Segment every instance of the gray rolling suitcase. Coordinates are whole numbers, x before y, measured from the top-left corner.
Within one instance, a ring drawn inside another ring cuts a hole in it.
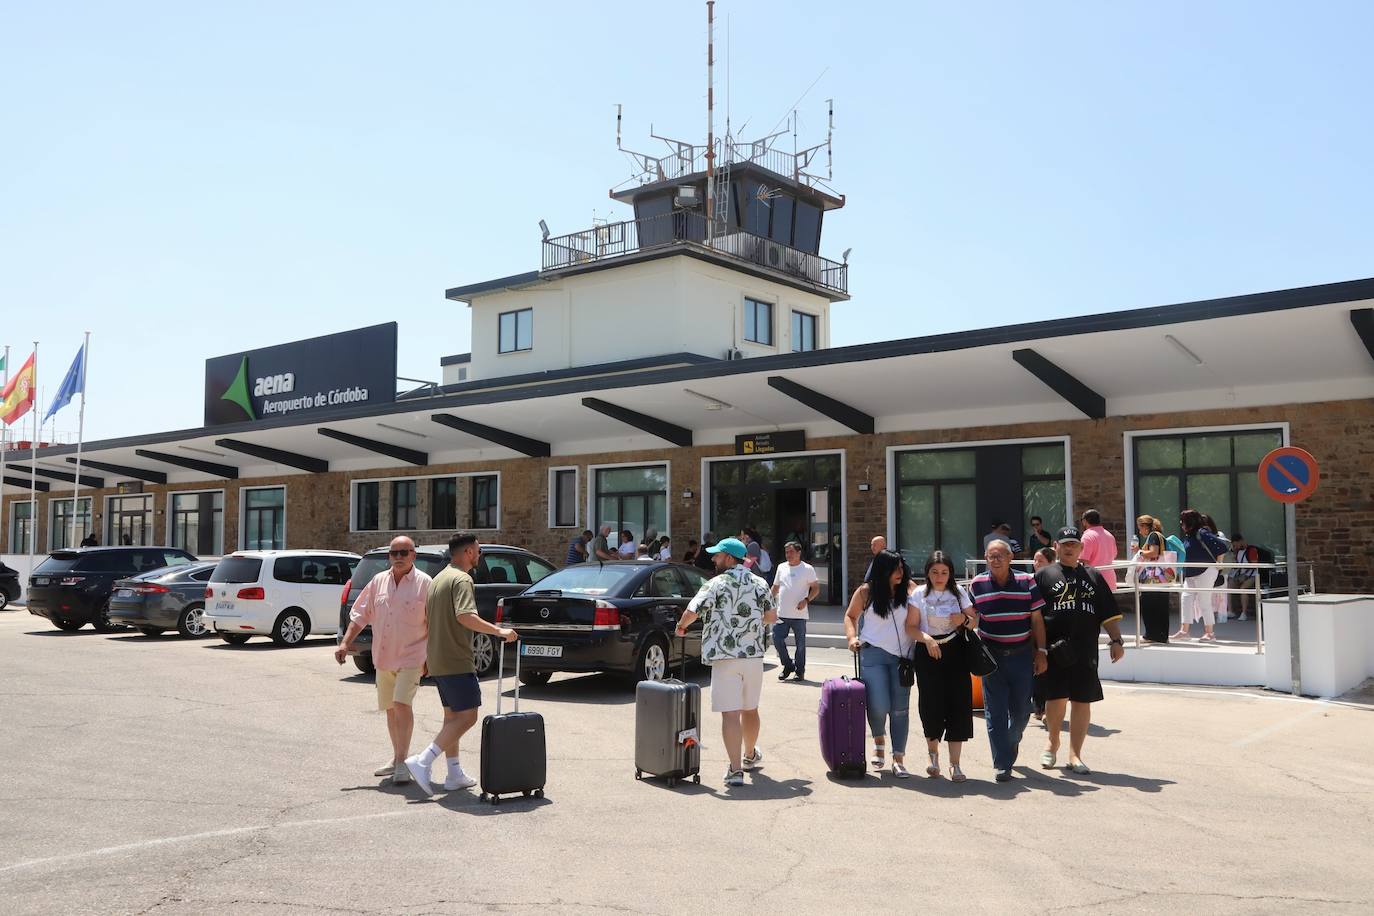
[[[681,779],[691,778],[699,784],[701,687],[685,681],[686,653],[684,637],[682,644],[682,678],[640,682],[636,687],[635,748],[636,779],[642,779],[645,775],[665,777],[672,788]]]

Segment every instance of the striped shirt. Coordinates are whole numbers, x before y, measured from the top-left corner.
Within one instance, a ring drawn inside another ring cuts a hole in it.
[[[978,632],[983,639],[1005,647],[1017,647],[1031,638],[1031,614],[1044,608],[1045,604],[1033,576],[1027,573],[1012,572],[1009,581],[1000,585],[994,581],[989,573],[980,574],[971,581],[967,590],[971,594],[979,620]]]

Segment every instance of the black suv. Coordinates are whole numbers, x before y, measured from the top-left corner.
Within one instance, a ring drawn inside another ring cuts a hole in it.
[[[106,632],[118,629],[109,619],[109,603],[115,581],[161,568],[195,562],[197,558],[184,550],[164,547],[95,547],[57,550],[51,553],[33,572],[28,581],[27,607],[30,613],[48,619],[60,630],[77,630],[89,622],[97,631]]]
[[[497,600],[518,594],[554,571],[554,566],[548,560],[521,548],[502,545],[481,544],[482,555],[477,568],[472,572],[479,615],[490,623],[495,621]],[[376,574],[389,568],[388,547],[379,547],[364,554],[342,596],[337,642],[341,642],[349,626],[349,615],[356,598]],[[416,548],[415,566],[433,578],[449,563],[448,545],[421,545]],[[494,670],[496,660],[494,643],[488,634],[473,633],[474,660],[478,675],[482,676]],[[364,629],[355,642],[351,654],[358,669],[366,674],[375,671],[370,650],[372,635],[369,627]]]

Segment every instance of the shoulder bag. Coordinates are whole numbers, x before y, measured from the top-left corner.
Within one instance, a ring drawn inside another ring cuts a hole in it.
[[[899,684],[904,688],[911,688],[915,683],[915,665],[910,653],[914,650],[914,642],[912,649],[898,657],[898,672]],[[891,618],[898,636],[898,647],[900,648],[902,637],[901,630],[897,625],[894,611]]]
[[[980,637],[976,630],[965,626],[962,630],[970,673],[975,676],[986,677],[996,672],[998,668],[998,663],[996,658]]]

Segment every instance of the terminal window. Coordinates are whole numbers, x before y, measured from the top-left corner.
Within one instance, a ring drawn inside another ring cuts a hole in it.
[[[749,341],[769,346],[773,345],[773,304],[746,297],[744,301],[744,338]]]
[[[499,314],[499,330],[498,353],[505,353],[532,350],[532,307]]]
[[[29,550],[29,540],[32,535],[32,515],[33,505],[31,501],[20,503],[11,503],[11,512],[9,546],[10,552],[16,554],[27,554]]]
[[[285,549],[285,488],[280,487],[244,490],[244,531],[242,540],[244,549],[275,550]]]
[[[444,530],[457,528],[457,479],[453,477],[436,478],[431,481],[430,506],[430,519],[429,529],[434,530]]]
[[[75,521],[75,529],[73,538],[72,498],[50,500],[53,516],[49,539],[50,549],[55,550],[78,545],[91,531],[92,500],[89,496],[80,499],[79,514]]]
[[[412,480],[392,481],[392,489],[391,530],[414,530],[417,525],[417,490],[416,481]]]
[[[577,523],[576,503],[577,499],[577,469],[562,469],[553,472],[553,491],[552,495],[554,527],[575,527]]]
[[[223,493],[219,491],[174,493],[171,498],[172,534],[171,546],[182,549],[196,555],[216,556],[222,554],[223,522]]]
[[[471,481],[471,510],[472,528],[492,529],[497,527],[497,475],[485,475],[473,477]]]
[[[374,531],[380,529],[380,484],[375,481],[368,481],[355,483],[354,531]]]

